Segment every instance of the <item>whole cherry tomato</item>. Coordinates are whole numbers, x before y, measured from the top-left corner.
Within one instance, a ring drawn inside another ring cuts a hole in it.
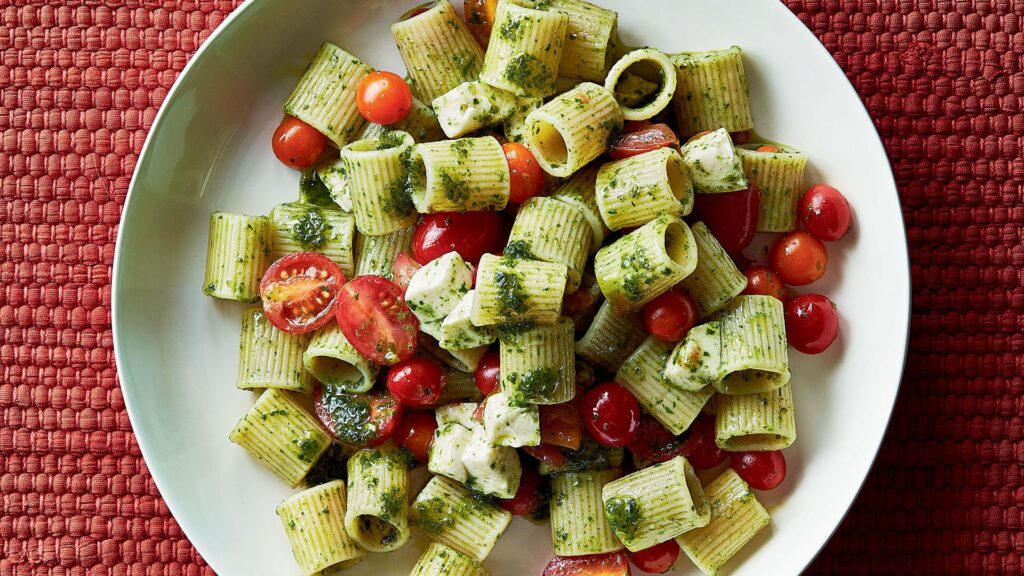
[[[400,421],[395,431],[394,437],[398,444],[408,450],[419,462],[424,463],[428,462],[429,456],[429,449],[432,442],[434,433],[438,426],[434,413],[427,411],[416,411],[407,413]]]
[[[498,501],[500,507],[515,515],[524,516],[532,514],[544,503],[543,488],[543,479],[537,471],[535,466],[525,464],[522,468],[520,485],[514,497],[510,499],[502,499]]]
[[[685,438],[683,454],[696,469],[701,470],[713,468],[717,466],[727,458],[728,454],[717,446],[715,439],[715,429],[714,418],[702,415],[695,420],[684,434]]]
[[[508,142],[502,146],[508,165],[510,173],[510,191],[509,202],[515,204],[521,204],[540,193],[544,186],[544,173],[531,151],[524,145],[514,142]]]
[[[407,116],[412,107],[413,101],[412,91],[403,78],[391,72],[377,71],[366,75],[357,85],[357,107],[361,115],[369,121],[377,124],[388,125],[401,121]]]
[[[761,266],[751,266],[744,271],[748,282],[742,294],[749,295],[764,295],[773,296],[785,303],[788,295],[785,287],[781,279],[774,271],[767,267]]]
[[[483,253],[497,253],[501,251],[507,237],[504,224],[500,213],[491,211],[462,213],[448,212],[425,215],[414,231],[412,242],[413,257],[423,266],[448,252],[455,251],[467,262],[476,265]]]
[[[705,193],[696,194],[692,219],[704,223],[726,252],[735,258],[752,242],[756,231],[759,212],[761,191],[756,185],[752,184],[746,189],[734,192],[709,194]]]
[[[475,381],[478,388],[485,397],[490,395],[494,391],[499,388],[500,380],[500,352],[496,349],[492,349],[487,351],[481,360],[475,372]]]
[[[849,204],[841,192],[834,187],[824,184],[817,184],[808,189],[799,200],[798,207],[799,220],[807,231],[820,240],[827,241],[833,241],[841,239],[847,232],[851,223],[851,212]]]
[[[798,231],[787,234],[779,238],[772,246],[769,255],[772,267],[785,284],[796,286],[809,284],[821,278],[827,270],[828,260],[827,250],[822,242],[807,232]]]
[[[677,290],[670,290],[644,305],[642,313],[643,322],[648,332],[660,339],[671,342],[676,342],[682,340],[699,319],[699,312],[695,303],[689,295]]]
[[[731,455],[731,466],[738,474],[745,481],[753,488],[759,490],[770,490],[776,488],[784,481],[786,474],[786,463],[782,451],[753,451],[751,452],[736,452]]]
[[[799,351],[806,354],[818,354],[827,349],[837,337],[839,318],[835,305],[825,296],[818,294],[804,294],[796,297],[786,303],[785,310],[786,336],[790,344]]]
[[[430,407],[438,402],[446,386],[448,376],[437,360],[422,358],[409,358],[392,366],[388,371],[386,381],[387,387],[403,404],[414,407]]]
[[[603,445],[611,447],[624,447],[635,439],[640,426],[640,408],[634,396],[624,387],[616,383],[605,383],[590,389],[584,397],[582,417],[584,426],[594,439]]]
[[[272,140],[272,147],[275,155],[283,164],[296,169],[304,169],[313,166],[323,153],[328,142],[324,135],[308,124],[292,116],[286,116],[275,130]]]
[[[669,539],[669,540],[637,552],[633,552],[629,554],[631,560],[641,571],[654,574],[661,574],[670,570],[677,560],[681,549],[675,539]]]

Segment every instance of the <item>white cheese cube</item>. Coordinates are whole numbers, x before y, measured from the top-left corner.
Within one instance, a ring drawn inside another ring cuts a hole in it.
[[[466,486],[472,489],[501,498],[513,498],[518,489],[521,478],[521,465],[515,448],[491,445],[484,427],[473,429],[472,436],[463,453],[463,460],[467,473]]]
[[[317,174],[328,190],[332,199],[338,204],[342,211],[347,212],[352,212],[353,208],[345,161],[339,158],[325,163],[316,168]]]
[[[452,423],[458,424],[468,429],[472,429],[481,425],[478,421],[474,420],[473,416],[479,405],[473,402],[464,402],[462,403],[454,403],[441,406],[436,409],[435,416],[439,428]]]
[[[410,308],[421,322],[429,322],[442,319],[458,304],[460,300],[469,290],[472,284],[472,270],[455,251],[449,252],[427,264],[414,273],[406,290],[405,299]]]
[[[497,332],[494,326],[476,327],[470,320],[470,313],[472,309],[475,290],[469,290],[441,323],[439,343],[441,347],[450,350],[464,350],[489,345],[497,340]]]
[[[428,452],[428,470],[433,473],[443,475],[460,482],[467,482],[467,469],[463,462],[465,450],[472,438],[472,433],[466,428],[456,423],[448,423],[438,427],[435,433]]]
[[[488,126],[500,124],[517,110],[517,99],[514,94],[477,81],[462,83],[443,95],[439,96],[432,101],[432,106],[442,129],[449,138],[458,138]]]
[[[508,396],[503,391],[491,395],[486,399],[483,416],[484,424],[490,442],[497,446],[519,447],[539,445],[541,441],[540,433],[539,410],[537,406],[532,404],[522,405],[512,405]]]
[[[713,385],[723,377],[721,366],[721,345],[719,327],[719,322],[715,321],[696,326],[689,331],[685,339],[677,345],[671,354],[662,375],[666,381],[684,390],[697,391],[708,385]]]
[[[706,193],[721,193],[746,189],[748,185],[744,173],[741,160],[737,154],[730,135],[723,127],[684,144],[680,151],[684,163],[687,167],[696,191]]]

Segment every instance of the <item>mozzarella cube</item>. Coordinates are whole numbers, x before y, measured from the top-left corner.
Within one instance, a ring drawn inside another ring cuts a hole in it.
[[[439,343],[441,347],[450,350],[464,350],[489,345],[497,340],[497,332],[494,326],[476,327],[470,320],[470,313],[472,309],[475,290],[469,290],[460,300],[453,310],[444,319],[441,325]]]
[[[319,177],[328,190],[332,199],[338,204],[342,211],[351,213],[353,209],[349,181],[347,175],[347,168],[344,160],[339,158],[325,163],[319,166],[316,170]]]
[[[466,428],[456,423],[448,423],[438,427],[434,434],[428,453],[428,470],[433,473],[443,475],[460,482],[467,482],[467,469],[463,462],[465,450],[471,441],[472,433]]]
[[[721,193],[746,189],[748,185],[744,173],[742,163],[736,152],[730,136],[723,127],[686,143],[680,150],[683,161],[687,167],[694,187],[698,192],[709,193]]]
[[[472,417],[478,408],[478,404],[473,402],[464,402],[462,403],[454,403],[441,406],[436,409],[435,416],[439,428],[452,423],[460,425],[468,429],[472,429],[482,425]]]
[[[663,373],[664,380],[683,390],[696,391],[718,382],[724,375],[721,368],[721,345],[719,327],[719,322],[715,321],[691,328],[685,339],[676,346],[669,358]]]
[[[462,83],[443,95],[439,96],[432,101],[432,106],[442,129],[449,138],[457,138],[476,131],[485,127],[500,124],[517,110],[517,99],[515,95],[478,81]]]
[[[515,448],[492,445],[484,428],[478,427],[472,431],[472,436],[463,453],[463,460],[467,473],[466,485],[471,489],[505,499],[514,497],[519,486],[521,478],[521,465]]]
[[[429,322],[442,319],[458,304],[460,300],[469,290],[472,284],[472,270],[455,251],[449,252],[420,268],[411,278],[405,294],[405,299],[409,307],[421,322]]]
[[[483,420],[489,441],[496,446],[518,447],[539,445],[541,441],[540,434],[539,409],[534,404],[518,405],[512,404],[508,396],[503,392],[490,395],[485,402]]]

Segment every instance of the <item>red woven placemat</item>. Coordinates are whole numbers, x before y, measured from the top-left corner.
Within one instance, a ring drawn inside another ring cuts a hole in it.
[[[110,275],[116,227],[133,166],[156,111],[186,59],[239,2],[196,0],[177,2],[61,2],[0,2],[0,202],[0,364],[4,369],[0,388],[0,574],[149,575],[212,574],[170,516],[151,479],[132,435],[115,375],[110,326]],[[1019,415],[1024,355],[1024,272],[1022,179],[1023,5],[1019,0],[963,1],[787,0],[787,4],[822,39],[856,86],[885,140],[899,184],[910,243],[914,299],[911,343],[905,382],[885,446],[856,506],[812,569],[821,574],[1022,573],[1024,421]]]

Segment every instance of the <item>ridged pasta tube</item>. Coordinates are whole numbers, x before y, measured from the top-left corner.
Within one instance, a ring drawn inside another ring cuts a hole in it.
[[[359,82],[374,69],[338,46],[324,42],[283,107],[285,113],[300,119],[318,130],[339,148],[346,146],[362,128],[365,120],[358,110],[356,102],[356,88]]]
[[[452,368],[446,370],[447,377],[446,386],[437,402],[438,405],[442,405],[457,402],[465,402],[463,401],[476,402],[482,400],[482,395],[475,382],[475,374]]]
[[[681,455],[670,460],[635,472],[605,485],[602,492],[605,512],[612,530],[629,550],[635,552],[669,540],[693,529],[708,525],[711,515],[711,506],[691,464]]]
[[[498,2],[494,23],[479,78],[490,85],[522,96],[535,97],[546,97],[555,92],[563,45],[565,41],[568,22],[568,16],[561,12],[535,10],[508,0]]]
[[[592,239],[592,232],[583,214],[574,206],[554,199],[543,197],[535,197],[523,204],[517,213],[505,252],[509,254],[514,251],[524,252],[524,256],[544,261],[565,264],[568,268],[568,280],[565,292],[575,292],[579,287],[582,274],[586,265]]]
[[[674,216],[662,215],[598,251],[594,261],[594,271],[603,294],[616,314],[625,314],[636,310],[666,291],[692,273],[697,264],[697,253],[693,235],[686,223]]]
[[[357,235],[355,244],[356,262],[355,276],[370,275],[376,275],[384,277],[390,280],[394,278],[393,265],[396,257],[399,253],[411,251],[412,237],[415,227],[411,226],[386,235],[374,236]]]
[[[484,254],[479,263],[477,274],[476,294],[470,316],[473,324],[479,326],[494,325],[528,321],[543,325],[554,324],[559,318],[569,269],[562,264]]]
[[[696,245],[698,258],[695,270],[681,282],[680,286],[694,301],[701,315],[707,316],[720,309],[747,287],[747,278],[736,266],[733,260],[725,251],[704,223],[698,222],[691,226]]]
[[[443,337],[442,328],[443,319],[431,322],[420,322],[421,333],[419,340],[419,344],[424,350],[454,369],[463,372],[474,372],[488,349],[487,345],[461,350],[448,350],[441,347],[439,343],[439,338]]]
[[[251,307],[244,310],[242,316],[238,373],[236,387],[245,390],[268,388],[277,388],[306,393],[311,392],[311,380],[303,368],[302,357],[310,336],[303,334],[290,334],[277,329],[271,325],[264,315],[261,307]]]
[[[674,54],[671,58],[677,69],[677,86],[674,99],[674,106],[681,137],[686,138],[703,131],[723,128],[729,132],[745,131],[754,128],[749,106],[749,90],[740,47],[734,46],[728,49]]]
[[[239,421],[229,435],[230,440],[244,449],[292,487],[297,486],[330,444],[330,439],[315,418],[305,411],[287,392],[268,388],[260,396],[254,404]]]
[[[409,470],[404,460],[392,445],[361,450],[351,456],[347,462],[348,504],[344,517],[345,528],[350,537],[363,548],[372,552],[384,552],[394,550],[404,545],[410,535],[408,524],[409,496]]]
[[[336,323],[332,322],[314,333],[302,356],[302,361],[306,371],[320,382],[334,386],[345,392],[367,392],[374,384],[379,368],[376,364],[371,362],[354,348]]]
[[[210,217],[209,234],[203,291],[207,296],[244,302],[257,302],[260,297],[259,283],[270,263],[271,243],[271,220],[264,216],[251,216],[219,212],[212,212]]]
[[[739,146],[736,151],[742,163],[746,178],[749,182],[757,185],[761,192],[757,230],[761,232],[786,232],[796,229],[797,203],[803,190],[803,178],[807,160],[807,155],[794,148],[783,145],[772,145],[773,149],[757,150],[766,146],[763,144],[754,143]]]
[[[391,26],[391,31],[409,76],[409,84],[415,96],[424,102],[430,102],[461,83],[477,79],[483,60],[483,50],[469,32],[460,16],[456,13],[450,1],[442,0],[426,11]]]
[[[704,488],[705,494],[711,505],[712,511],[710,521],[706,526],[689,531],[677,538],[680,547],[701,572],[708,576],[713,576],[762,529],[771,523],[770,516],[747,485],[732,468],[727,468],[723,473]]]
[[[346,507],[346,490],[343,480],[335,480],[302,491],[288,497],[277,506],[276,513],[283,525],[291,545],[292,552],[303,576],[314,576],[329,568],[342,569],[352,566],[367,556],[346,533],[344,522]]]
[[[415,145],[409,160],[409,175],[408,184],[416,210],[421,213],[456,211],[465,212],[469,211],[502,210],[508,204],[510,180],[509,168],[501,145],[495,138],[488,136],[479,138],[467,138]]]
[[[603,164],[596,175],[596,200],[602,219],[609,229],[615,230],[642,225],[663,214],[682,217],[691,213],[694,202],[694,192],[687,170],[679,153],[673,148],[660,148],[636,156]]]
[[[585,218],[593,235],[589,251],[592,255],[600,248],[604,241],[605,237],[609,231],[602,218],[596,198],[596,181],[599,167],[593,166],[582,169],[559,187],[551,197],[552,198],[571,205],[577,208]]]
[[[512,402],[522,404],[559,404],[571,400],[575,394],[574,327],[570,319],[562,316],[555,324],[536,326],[519,332],[505,331],[500,334],[501,388]]]
[[[549,506],[553,549],[557,556],[577,556],[606,553],[621,550],[623,546],[610,527],[605,514],[602,496],[602,487],[621,476],[618,469],[559,474],[551,478],[551,498]]]
[[[557,177],[568,177],[608,150],[610,138],[623,127],[622,113],[613,95],[601,86],[587,82],[553,99],[528,115],[527,120],[526,144],[534,155],[537,161],[546,172]]]
[[[664,110],[672,101],[677,85],[677,74],[675,65],[663,52],[649,48],[642,48],[627,53],[612,66],[604,83],[605,88],[614,94],[622,109],[624,118],[629,121],[647,120]]]
[[[406,170],[405,159],[412,149],[415,140],[407,133],[392,131],[379,138],[364,139],[352,143],[341,149],[340,156],[345,162],[356,227],[360,234],[374,236],[390,234],[414,224],[417,216],[412,200],[405,188]]]
[[[271,260],[275,261],[285,255],[301,251],[310,251],[322,253],[340,266],[346,277],[351,278],[354,270],[353,248],[355,233],[355,221],[352,216],[336,209],[297,202],[277,205],[270,211],[270,217],[273,223]]]
[[[391,131],[401,131],[410,134],[417,143],[438,141],[445,138],[445,134],[433,109],[428,105],[413,97],[412,106],[407,116],[398,122],[386,126],[370,122],[367,123],[357,139],[379,138]]]
[[[673,350],[662,373],[666,381],[682,390],[697,391],[716,385],[723,376],[721,361],[721,344],[720,325],[718,321],[712,321],[692,328],[683,340]]]
[[[718,129],[699,136],[685,143],[680,150],[681,157],[688,170],[694,189],[700,193],[721,193],[742,190],[748,187],[741,162],[730,135],[725,129]]]
[[[434,541],[452,548],[479,562],[483,562],[511,520],[510,513],[474,498],[468,490],[459,483],[443,476],[434,476],[417,496],[410,509],[410,523],[413,529]]]
[[[676,436],[687,430],[715,392],[713,387],[707,387],[697,390],[687,390],[674,386],[664,379],[663,373],[673,345],[650,335],[640,346],[622,365],[616,373],[614,380],[629,390],[636,398],[640,405]]]
[[[610,303],[606,301],[601,305],[585,333],[576,344],[576,354],[612,372],[616,371],[649,335],[636,314],[617,314],[613,311]]]
[[[780,450],[792,445],[796,438],[795,412],[792,397],[791,384],[787,383],[781,387],[768,392],[746,395],[719,395],[716,412],[716,442],[722,449],[732,451],[770,450]]]
[[[489,570],[478,562],[452,548],[432,541],[428,546],[412,569],[409,576],[490,576]]]
[[[577,80],[597,82],[603,81],[608,67],[613,39],[617,32],[617,13],[582,0],[523,0],[522,4],[540,10],[548,10],[562,12],[568,16],[566,41],[563,46],[559,76]]]
[[[538,467],[538,473],[542,475],[555,475],[574,472],[599,471],[621,467],[624,454],[623,448],[614,448],[603,446],[585,434],[580,447],[577,451],[568,449],[562,451],[566,461],[558,468],[553,467],[549,461],[541,461]]]
[[[724,376],[717,386],[718,391],[725,394],[749,394],[771,391],[786,384],[790,377],[783,305],[778,299],[771,296],[752,295],[736,297],[725,309],[720,318],[722,346],[722,368]]]

